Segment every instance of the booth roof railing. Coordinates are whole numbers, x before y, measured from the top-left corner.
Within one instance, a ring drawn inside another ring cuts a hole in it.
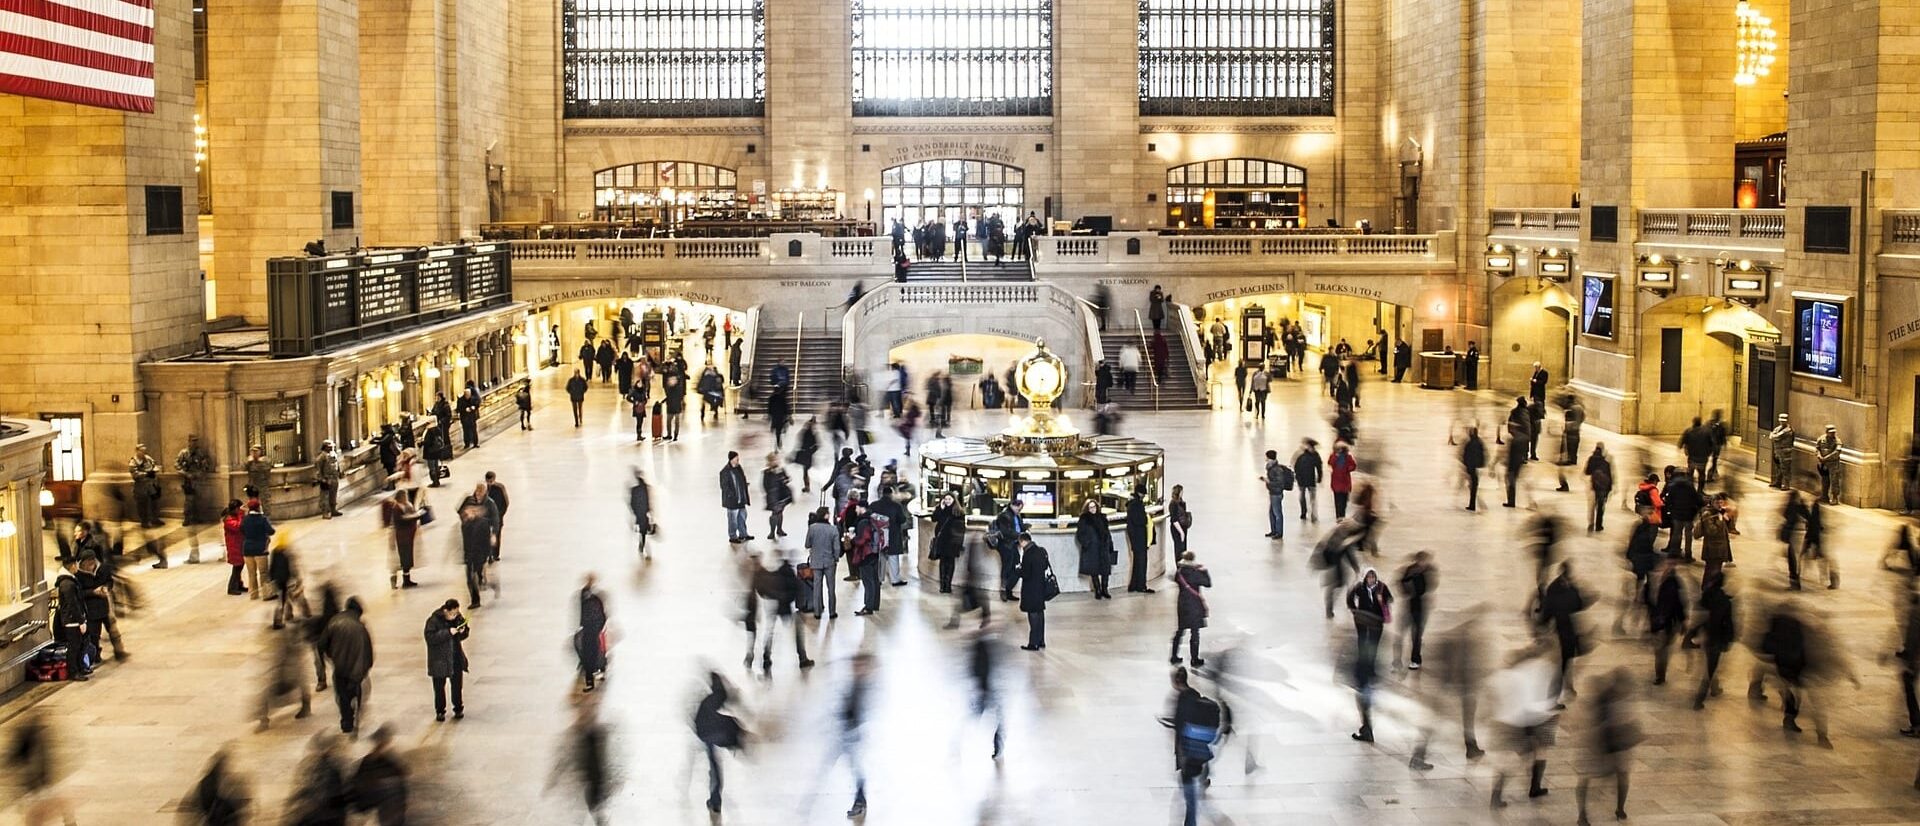
[[[1748,246],[1782,248],[1785,235],[1785,209],[1644,209],[1639,211],[1639,242],[1677,241],[1682,242],[1714,242],[1730,240],[1745,240]]]

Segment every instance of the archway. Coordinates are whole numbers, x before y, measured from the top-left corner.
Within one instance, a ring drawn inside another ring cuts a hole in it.
[[[1306,225],[1305,203],[1306,171],[1300,167],[1277,161],[1245,157],[1200,161],[1168,168],[1166,179],[1167,226],[1180,228],[1263,229],[1299,228]]]
[[[1696,416],[1704,420],[1719,410],[1727,416],[1731,435],[1750,440],[1772,426],[1757,421],[1764,407],[1754,390],[1752,350],[1756,345],[1770,347],[1779,341],[1780,331],[1746,306],[1711,297],[1691,296],[1668,299],[1644,311],[1641,321],[1638,364],[1639,410],[1637,428],[1639,433],[1662,436],[1682,433]]]
[[[1199,308],[1204,317],[1199,322],[1201,335],[1208,338],[1210,325],[1218,319],[1228,326],[1231,353],[1217,353],[1208,370],[1210,381],[1221,381],[1231,387],[1233,367],[1250,354],[1245,341],[1255,327],[1272,327],[1277,335],[1283,327],[1298,325],[1306,339],[1307,358],[1300,368],[1310,372],[1319,368],[1319,357],[1345,342],[1355,355],[1368,360],[1367,369],[1379,374],[1385,366],[1390,373],[1391,352],[1396,343],[1405,339],[1419,349],[1419,342],[1411,340],[1414,316],[1411,306],[1364,296],[1315,292],[1287,292],[1240,296],[1207,303]],[[1262,317],[1257,326],[1249,323],[1250,312]]]
[[[1533,364],[1537,362],[1546,369],[1553,384],[1564,384],[1571,376],[1575,303],[1558,282],[1536,278],[1511,278],[1494,290],[1491,299],[1492,317],[1486,351],[1490,387],[1505,392],[1519,394],[1529,389]]]
[[[666,227],[693,218],[731,220],[745,218],[745,203],[738,195],[736,170],[698,162],[669,160],[655,160],[622,165],[595,171],[594,182],[596,220],[630,222],[655,221]]]
[[[1008,227],[1015,226],[1025,211],[1025,184],[1023,168],[988,161],[964,159],[940,159],[912,162],[883,170],[881,193],[885,226],[898,219],[911,228],[929,220],[948,225],[962,218],[969,221],[997,214]]]
[[[894,344],[887,353],[887,364],[899,363],[906,367],[912,386],[906,388],[908,394],[921,397],[925,378],[937,371],[946,372],[952,380],[956,410],[983,408],[977,390],[979,382],[991,373],[1004,384],[1007,368],[1034,352],[1034,340],[996,332],[935,334]],[[875,391],[884,389],[883,377],[870,376],[866,379]],[[1074,376],[1075,384],[1091,376]]]
[[[919,367],[909,364],[910,377],[916,385],[933,369],[952,369],[942,363],[949,355],[980,357],[983,370],[1000,375],[1015,357],[1030,353],[1035,339],[1041,339],[1066,364],[1070,378],[1061,405],[1084,406],[1090,397],[1093,363],[1077,298],[1046,281],[1027,284],[922,285],[889,283],[870,291],[843,316],[841,334],[843,359],[856,381],[865,383],[875,398],[885,385],[887,366],[900,354],[915,359]],[[972,381],[955,380],[956,407],[963,405],[971,392]]]

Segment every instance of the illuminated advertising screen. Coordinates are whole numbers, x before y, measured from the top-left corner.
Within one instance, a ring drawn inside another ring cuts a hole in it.
[[[1795,372],[1838,381],[1843,378],[1843,345],[1845,333],[1845,303],[1843,299],[1796,296],[1794,300],[1794,339],[1792,367]]]
[[[1613,338],[1614,302],[1615,278],[1610,275],[1590,275],[1584,275],[1582,284],[1581,329],[1585,335],[1609,339]]]
[[[1029,517],[1051,516],[1057,513],[1055,501],[1055,489],[1053,483],[1021,483],[1015,486],[1014,498],[1024,503],[1023,514]]]

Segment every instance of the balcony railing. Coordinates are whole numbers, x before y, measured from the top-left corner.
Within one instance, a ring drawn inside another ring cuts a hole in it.
[[[1490,235],[1526,235],[1578,237],[1581,227],[1581,210],[1574,208],[1558,208],[1526,209],[1506,208],[1490,210]]]
[[[1882,244],[1884,252],[1906,254],[1920,254],[1920,210],[1886,210],[1884,214],[1884,223]]]
[[[1749,246],[1779,248],[1785,236],[1785,211],[1778,209],[1756,210],[1720,209],[1662,210],[1639,211],[1640,228],[1638,240],[1642,242],[1712,242],[1734,240],[1750,241]]]
[[[1175,261],[1228,265],[1296,260],[1324,265],[1352,264],[1438,266],[1452,262],[1454,251],[1453,233],[1418,235],[1162,235],[1144,232],[1093,236],[1042,236],[1034,239],[1037,265],[1043,278],[1047,268],[1085,265],[1150,264]],[[659,238],[510,240],[512,261],[522,265],[522,277],[571,276],[601,270],[624,272],[651,267],[671,269],[674,261],[699,261],[704,265],[740,272],[756,267],[823,266],[836,273],[861,275],[891,273],[892,241],[886,237],[842,238],[796,235],[765,238],[709,239]]]

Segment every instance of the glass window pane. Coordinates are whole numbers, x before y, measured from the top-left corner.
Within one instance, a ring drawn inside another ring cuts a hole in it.
[[[758,116],[763,113],[765,65],[763,4],[757,0],[579,0],[563,6],[564,101],[566,117]]]
[[[883,186],[892,186],[899,185],[902,181],[902,174],[903,170],[899,168],[890,168],[883,171],[882,182]]]
[[[1141,114],[1204,116],[1235,115],[1332,115],[1334,55],[1332,32],[1335,0],[1223,0],[1219,3],[1190,0],[1141,0],[1137,41],[1139,49],[1138,91]]]

